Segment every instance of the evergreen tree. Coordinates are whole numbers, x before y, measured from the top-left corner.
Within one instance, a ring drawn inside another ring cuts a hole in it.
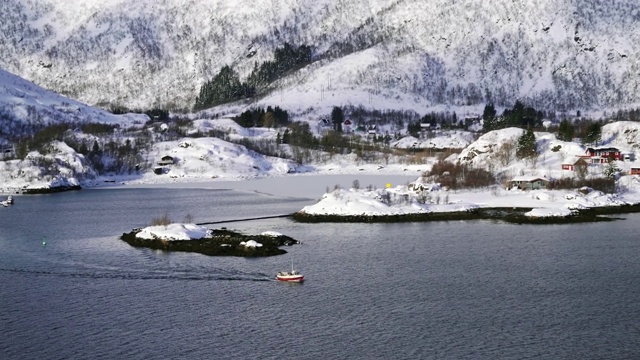
[[[530,127],[528,130],[524,131],[522,136],[519,137],[517,146],[516,151],[516,156],[518,159],[531,158],[535,157],[537,155],[535,135]]]
[[[586,144],[592,144],[596,146],[601,142],[602,135],[602,131],[601,126],[599,122],[593,122],[588,126],[587,131],[585,136],[583,139],[583,143]]]
[[[420,135],[421,127],[421,123],[417,122],[410,122],[407,127],[407,131],[411,136],[415,137],[419,137]]]
[[[342,132],[342,122],[344,121],[344,117],[343,110],[339,107],[334,106],[331,115],[334,131],[341,132]]]
[[[615,178],[617,174],[621,171],[617,166],[616,161],[609,161],[603,172],[604,176],[611,179]]]
[[[273,110],[273,113],[277,121],[277,124],[281,126],[285,126],[285,125],[289,124],[289,115],[287,111],[280,108],[280,107],[276,106]]]
[[[238,116],[233,119],[239,124],[237,125],[243,126],[241,127],[249,128],[254,126],[254,118],[253,113],[251,110],[247,110],[242,113]]]
[[[566,119],[563,119],[559,126],[557,137],[558,140],[570,142],[573,139],[575,130],[574,126]]]
[[[244,84],[241,83],[238,74],[229,66],[224,66],[212,80],[202,85],[198,96],[196,99],[195,109],[202,109],[218,104],[233,100],[240,99],[252,91]]]
[[[85,142],[82,142],[80,145],[79,150],[78,152],[84,155],[87,155],[88,153],[88,148]]]
[[[100,148],[98,143],[96,139],[93,144],[91,153],[97,155],[101,154],[100,153]]]
[[[290,134],[289,129],[286,129],[282,137],[282,144],[289,144],[290,142]]]
[[[482,119],[483,117],[483,131],[488,132],[497,129],[496,112],[495,108],[493,103],[487,103],[484,109]]]

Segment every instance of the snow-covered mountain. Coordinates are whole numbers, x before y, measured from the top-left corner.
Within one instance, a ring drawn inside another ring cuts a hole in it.
[[[552,110],[619,108],[640,103],[638,88],[639,77],[640,9],[636,0],[499,0],[495,1],[461,0],[453,2],[448,0],[281,0],[211,1],[155,0],[123,1],[67,0],[2,0],[0,9],[0,67],[67,96],[98,106],[122,105],[131,108],[188,108],[192,106],[200,86],[215,75],[222,66],[231,65],[243,78],[249,74],[255,63],[272,59],[274,49],[286,42],[314,47],[314,62],[278,81],[273,92],[260,100],[263,104],[279,105],[293,111],[352,103],[378,108],[414,109],[420,113],[439,104],[458,106],[479,104],[489,101],[509,106],[519,97],[537,107]]]

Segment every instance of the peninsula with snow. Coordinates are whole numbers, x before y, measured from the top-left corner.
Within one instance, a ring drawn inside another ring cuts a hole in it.
[[[351,189],[337,188],[327,193],[315,204],[306,206],[294,215],[295,220],[307,222],[376,222],[475,219],[497,219],[520,223],[556,223],[612,220],[601,215],[640,212],[640,164],[636,163],[634,151],[638,148],[640,128],[636,122],[613,122],[603,126],[600,134],[605,146],[588,147],[569,141],[559,140],[556,134],[545,132],[532,133],[532,151],[528,154],[524,151],[527,132],[519,128],[508,128],[487,132],[460,152],[440,160],[412,183],[382,189],[362,188],[357,180]]]
[[[425,177],[421,177],[407,186],[403,185],[384,189],[336,189],[326,194],[315,204],[307,206],[293,215],[294,219],[301,222],[398,222],[421,221],[475,220],[485,219],[500,220],[515,223],[545,224],[602,221],[608,221],[616,219],[605,215],[640,212],[640,183],[637,178],[628,179],[633,189],[621,194],[609,194],[587,187],[557,190],[541,189],[532,190],[522,189],[519,184],[552,183],[547,179],[530,176],[523,176],[512,179],[512,187],[504,189],[498,186],[494,186],[488,189],[453,190],[444,188],[438,183],[425,183]]]

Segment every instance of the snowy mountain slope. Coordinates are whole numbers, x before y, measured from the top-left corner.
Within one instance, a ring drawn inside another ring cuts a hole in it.
[[[635,0],[596,1],[586,0],[476,1],[367,0],[319,1],[291,0],[210,1],[144,0],[134,2],[82,0],[5,0],[0,5],[0,42],[7,45],[0,48],[0,66],[53,90],[94,105],[125,105],[129,107],[191,107],[201,84],[213,77],[222,66],[231,65],[245,77],[257,62],[272,59],[272,50],[286,41],[314,46],[317,62],[295,72],[278,84],[280,88],[261,102],[284,106],[290,104],[302,109],[351,103],[380,108],[412,108],[419,111],[437,104],[472,105],[491,100],[499,104],[510,104],[517,98],[527,99],[537,107],[556,110],[617,107],[640,103],[638,92],[640,27],[640,13]]]
[[[11,127],[19,127],[23,124],[47,124],[61,122],[95,122],[126,125],[141,124],[148,120],[147,115],[133,114],[117,115],[83,104],[42,88],[13,74],[0,70],[0,110],[3,120],[0,124],[0,134],[11,134]]]
[[[602,127],[602,145],[605,146],[617,147],[623,151],[630,152],[638,152],[640,149],[640,125],[636,122],[621,121],[607,124]],[[640,154],[636,156],[637,158]]]

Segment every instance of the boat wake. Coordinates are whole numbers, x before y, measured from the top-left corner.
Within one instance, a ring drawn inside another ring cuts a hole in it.
[[[184,271],[168,271],[164,270],[160,271],[127,271],[105,270],[91,270],[53,271],[29,269],[16,269],[0,268],[0,272],[40,276],[46,276],[66,278],[108,279],[135,280],[174,280],[199,281],[273,281],[272,277],[263,273],[243,273],[239,272],[231,273],[213,273],[209,274],[203,273]]]

